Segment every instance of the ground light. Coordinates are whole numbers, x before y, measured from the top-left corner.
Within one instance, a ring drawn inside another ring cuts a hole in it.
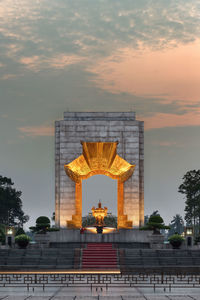
[[[57,270],[55,271],[1,271],[0,274],[20,274],[18,275],[25,274],[45,274],[49,275],[54,274],[121,274],[121,271],[119,270],[76,270],[72,270],[64,271],[66,270],[61,271]]]

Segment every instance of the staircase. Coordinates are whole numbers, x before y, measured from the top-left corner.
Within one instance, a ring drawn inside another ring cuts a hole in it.
[[[12,249],[0,249],[0,270],[15,270],[19,271],[24,270],[56,270],[54,269],[61,270],[72,270],[74,267],[74,260],[75,248],[50,248],[38,249],[40,248],[34,249]]]
[[[112,248],[113,247],[112,243],[88,243],[86,249],[83,249],[82,256],[82,269],[105,269],[103,270],[110,269],[108,270],[114,269],[118,269],[117,256],[117,250]]]

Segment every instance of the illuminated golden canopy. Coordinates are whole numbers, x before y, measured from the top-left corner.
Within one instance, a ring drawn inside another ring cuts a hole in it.
[[[94,175],[101,174],[109,176],[113,179],[117,179],[122,182],[126,181],[130,177],[132,176],[135,166],[130,164],[119,156],[117,153],[117,146],[118,142],[82,142],[83,150],[83,154],[76,159],[70,163],[64,166],[66,174],[74,181],[78,184],[82,179],[86,179]]]

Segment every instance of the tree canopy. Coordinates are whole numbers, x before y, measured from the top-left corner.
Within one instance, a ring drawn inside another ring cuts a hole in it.
[[[173,218],[170,224],[169,223],[170,230],[169,228],[168,236],[173,236],[171,235],[177,234],[181,235],[184,231],[184,221],[181,215],[180,214],[176,214]]]
[[[112,215],[108,215],[104,218],[104,222],[105,226],[117,228],[117,217],[111,214]],[[88,215],[84,217],[83,216],[82,226],[84,227],[91,226],[95,225],[96,221],[95,217],[92,216],[92,215]]]
[[[14,184],[11,179],[6,177],[0,176],[0,224],[3,224],[9,226],[16,226],[23,227],[23,224],[27,222],[30,218],[23,212],[22,207],[22,202],[21,197],[20,199],[22,193],[21,191],[17,191],[13,186]]]
[[[34,232],[37,233],[47,233],[45,232],[49,231],[50,227],[50,219],[46,216],[41,216],[36,219],[36,226],[29,227],[30,230],[34,233]]]
[[[164,223],[163,219],[158,213],[158,211],[155,211],[149,218],[148,222],[144,225],[146,226],[141,227],[140,230],[153,230],[153,233],[156,234],[160,234],[160,230],[163,229],[169,229],[169,226],[166,226]]]
[[[185,205],[185,210],[186,214],[185,215],[185,219],[188,225],[192,225],[196,228],[197,227],[199,227],[200,223],[200,170],[191,170],[186,173],[183,177],[183,182],[179,187],[179,192],[185,195],[186,200]]]

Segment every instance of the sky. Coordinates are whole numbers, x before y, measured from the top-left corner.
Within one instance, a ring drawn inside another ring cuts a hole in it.
[[[34,224],[37,217],[41,215],[51,216],[54,210],[54,120],[63,119],[63,111],[136,111],[137,119],[145,121],[145,214],[149,214],[154,210],[158,210],[167,224],[177,212],[184,216],[184,196],[178,193],[178,187],[181,183],[183,175],[189,170],[200,168],[200,149],[200,2],[196,0],[97,0],[55,0],[0,0],[0,7],[0,174],[12,178],[17,189],[22,191],[23,210],[31,217],[27,227]],[[92,201],[97,202],[99,198],[111,207],[116,199],[116,184],[108,179],[94,176],[83,183],[83,202]],[[100,193],[101,189],[107,191],[107,196]]]

